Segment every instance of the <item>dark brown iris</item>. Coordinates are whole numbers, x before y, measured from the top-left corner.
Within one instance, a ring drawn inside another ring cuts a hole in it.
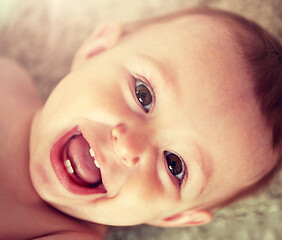
[[[137,98],[141,104],[141,105],[145,107],[151,104],[152,102],[152,96],[150,90],[143,84],[139,84],[141,85],[136,86],[135,91]],[[148,109],[147,111],[149,111]]]
[[[172,153],[171,153],[167,155],[166,154],[166,158],[168,167],[173,175],[177,175],[181,173],[183,169],[182,168],[182,162],[180,158],[176,155]]]

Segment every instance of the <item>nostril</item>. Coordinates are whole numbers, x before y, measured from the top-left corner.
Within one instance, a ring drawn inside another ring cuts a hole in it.
[[[115,130],[113,130],[112,133],[112,138],[114,142],[117,142],[118,140],[118,138]]]
[[[138,163],[139,159],[139,157],[136,157],[132,159],[128,159],[124,157],[121,159],[123,160],[123,164],[124,164],[128,167],[132,167],[136,165]]]
[[[139,157],[135,157],[132,161],[134,166],[135,165],[138,163],[139,160]]]
[[[126,129],[124,125],[122,124],[120,124],[116,126],[112,129],[112,136],[113,140],[118,141],[122,134],[124,134],[126,131]]]

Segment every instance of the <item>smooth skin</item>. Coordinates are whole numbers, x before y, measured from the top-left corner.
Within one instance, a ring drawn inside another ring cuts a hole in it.
[[[103,224],[114,225],[133,225],[145,223],[166,227],[200,225],[212,221],[211,208],[235,195],[254,184],[272,169],[276,163],[271,143],[271,131],[267,128],[252,91],[250,75],[227,26],[219,20],[207,16],[195,14],[187,17],[166,21],[153,22],[130,33],[124,35],[122,26],[113,23],[102,26],[84,43],[75,57],[71,73],[64,78],[52,93],[42,110],[38,112],[33,123],[30,150],[31,155],[30,168],[31,177],[36,190],[44,200],[63,212],[75,217]],[[98,159],[107,195],[81,195],[72,193],[65,189],[59,181],[51,165],[49,156],[53,145],[58,139],[75,126],[79,126],[93,143],[94,150],[100,153]],[[176,154],[185,161],[187,177],[182,181],[171,173],[164,153],[168,151]],[[146,111],[136,96],[136,83],[142,81],[152,94],[152,103]]]

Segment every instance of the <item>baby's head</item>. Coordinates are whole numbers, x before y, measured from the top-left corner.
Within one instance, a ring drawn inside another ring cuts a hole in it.
[[[256,187],[271,171],[278,162],[281,133],[281,47],[274,39],[254,24],[232,14],[219,11],[198,9],[135,24],[125,28],[116,24],[105,25],[95,31],[79,50],[75,57],[71,73],[63,79],[53,91],[42,110],[36,115],[32,128],[30,152],[31,156],[30,169],[33,184],[42,198],[63,212],[82,219],[109,225],[132,225],[146,223],[162,226],[179,226],[204,224],[212,219],[211,209],[227,203]]]

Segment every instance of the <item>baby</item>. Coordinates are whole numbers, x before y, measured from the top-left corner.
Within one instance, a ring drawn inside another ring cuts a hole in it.
[[[129,226],[143,223],[166,227],[190,226],[205,224],[212,220],[213,210],[251,193],[261,185],[276,166],[281,156],[282,100],[282,47],[276,40],[255,24],[233,14],[211,9],[194,9],[125,26],[114,23],[106,24],[97,29],[81,47],[75,55],[71,71],[58,85],[51,94],[46,103],[42,105],[27,73],[19,65],[3,58],[0,63],[1,85],[1,147],[0,158],[1,162],[0,239],[102,239],[105,234],[105,225]]]

